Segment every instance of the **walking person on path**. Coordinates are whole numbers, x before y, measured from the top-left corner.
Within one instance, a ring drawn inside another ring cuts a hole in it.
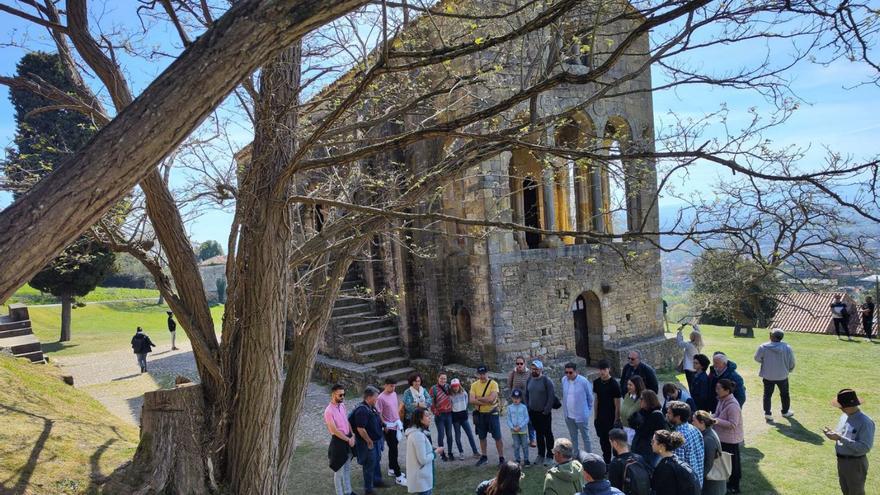
[[[336,495],[352,495],[351,476],[351,464],[352,450],[355,445],[355,439],[351,432],[351,428],[344,403],[345,391],[343,386],[339,384],[332,385],[330,402],[324,411],[323,418],[331,437],[328,449],[329,466],[334,473],[333,477]]]
[[[732,381],[735,385],[735,390],[734,395],[741,408],[744,404],[746,399],[746,392],[743,378],[736,370],[738,365],[729,359],[723,352],[715,352],[712,359],[713,364],[710,368],[709,378],[711,391],[715,391],[718,382],[722,379],[727,379]],[[713,411],[717,404],[717,393],[714,393],[710,404]]]
[[[447,441],[448,447],[441,455],[442,461],[455,460],[452,447],[452,404],[449,394],[449,388],[447,384],[447,375],[443,372],[439,372],[436,384],[429,389],[429,396],[431,399],[431,411],[434,415],[436,425],[438,433],[438,446],[444,447],[444,437]]]
[[[657,379],[655,370],[641,360],[641,353],[638,351],[630,351],[628,354],[628,363],[624,365],[621,374],[621,392],[625,394],[625,384],[628,379],[633,376],[639,376],[644,380],[646,388],[659,394],[659,384]]]
[[[403,414],[404,418],[403,423],[407,428],[411,423],[412,415],[417,408],[428,409],[431,405],[431,399],[426,389],[422,385],[422,376],[418,373],[413,373],[408,378],[409,387],[403,392]]]
[[[381,441],[383,437],[383,431],[381,417],[375,407],[379,394],[379,390],[372,386],[367,386],[363,393],[363,400],[352,413],[351,421],[352,427],[356,434],[355,450],[357,455],[358,463],[363,467],[364,489],[365,495],[375,494],[374,487],[387,487],[382,478],[380,465],[381,455]]]
[[[142,327],[137,327],[135,335],[132,337],[131,344],[133,351],[136,354],[141,373],[145,373],[147,370],[147,354],[150,353],[155,345],[143,331]]]
[[[841,332],[846,333],[847,340],[852,340],[850,336],[848,325],[849,321],[849,314],[847,306],[842,300],[841,295],[835,295],[830,306],[832,313],[832,318],[834,329],[838,339],[841,339]]]
[[[783,417],[790,417],[794,415],[790,408],[789,381],[789,374],[795,367],[795,357],[792,349],[788,344],[783,342],[784,332],[779,329],[773,329],[770,333],[770,341],[760,345],[757,350],[754,359],[761,364],[759,374],[763,381],[763,404],[765,419],[772,420],[771,401],[775,387],[779,387],[781,402],[781,413]]]
[[[599,377],[593,381],[593,391],[595,396],[594,407],[595,412],[594,421],[594,426],[599,439],[604,461],[610,464],[612,455],[612,448],[607,435],[619,420],[620,412],[621,393],[618,381],[610,375],[610,363],[604,359],[598,362]]]
[[[471,385],[469,393],[469,402],[475,406],[474,417],[476,433],[480,440],[481,456],[475,465],[479,466],[488,463],[487,448],[487,437],[490,433],[495,441],[496,449],[499,459],[499,464],[504,464],[503,447],[500,424],[499,397],[500,387],[496,381],[488,377],[488,367],[480,365],[477,369],[478,380]]]
[[[583,451],[592,452],[591,439],[589,429],[589,421],[592,417],[593,400],[594,400],[592,386],[588,380],[577,372],[576,363],[570,362],[564,366],[565,375],[562,379],[562,410],[576,457],[580,450],[579,435],[583,440]]]
[[[433,448],[430,433],[430,414],[425,408],[417,408],[413,411],[412,424],[406,431],[406,469],[408,474],[407,487],[407,492],[422,495],[431,495],[434,487],[434,461],[437,455],[445,452],[442,447]]]
[[[873,321],[875,306],[871,296],[867,296],[864,303],[859,307],[859,313],[863,329],[866,339],[871,340],[873,331]]]
[[[511,391],[515,389],[521,390],[524,397],[526,390],[526,385],[530,376],[530,372],[525,365],[526,362],[524,356],[517,356],[515,359],[515,367],[508,376],[508,387]],[[528,428],[529,446],[533,448],[536,447],[536,434],[534,428],[530,422]]]
[[[555,464],[545,475],[543,489],[543,495],[569,495],[580,492],[583,487],[584,481],[582,473],[583,469],[579,461],[575,459],[577,451],[573,449],[573,444],[570,440],[563,438],[555,439],[552,451]]]
[[[176,346],[176,329],[177,325],[173,318],[173,311],[167,311],[168,318],[167,319],[167,326],[170,333],[172,346],[171,350],[179,350]]]
[[[688,463],[697,475],[697,480],[702,488],[704,459],[704,440],[700,431],[690,423],[691,413],[690,405],[680,401],[671,401],[668,405],[666,418],[673,430],[681,434],[686,442],[674,452],[681,460]]]
[[[507,424],[511,431],[514,454],[514,459],[516,463],[526,466],[530,465],[529,457],[528,427],[529,421],[528,408],[522,403],[523,395],[521,389],[513,389],[511,396],[512,403],[507,410]]]
[[[718,397],[718,401],[714,415],[717,422],[715,428],[717,434],[721,442],[721,447],[724,452],[728,452],[732,457],[732,470],[731,475],[727,482],[727,493],[740,493],[741,463],[740,445],[744,439],[744,427],[741,407],[734,395],[736,384],[728,379],[721,379],[716,386],[716,393]]]
[[[727,490],[725,480],[710,480],[705,477],[713,468],[715,462],[721,462],[721,442],[713,427],[717,423],[712,414],[704,410],[699,410],[693,415],[691,424],[700,431],[702,435],[704,448],[703,477],[701,495],[725,495]]]
[[[836,399],[833,404],[843,412],[834,431],[826,426],[822,429],[826,437],[835,442],[835,451],[837,458],[837,465],[839,484],[843,495],[865,495],[865,485],[869,466],[867,455],[873,447],[875,431],[875,422],[860,410],[860,402],[855,391],[851,389],[843,389],[838,392]]]
[[[552,408],[556,399],[554,386],[551,380],[543,374],[543,362],[535,359],[531,364],[531,376],[527,383],[525,396],[531,422],[536,431],[538,456],[536,457],[535,464],[552,465],[553,461],[551,449],[554,443],[554,438],[552,430]]]
[[[685,374],[689,389],[692,385],[692,379],[695,373],[694,364],[694,356],[700,353],[703,347],[703,341],[702,336],[696,326],[692,326],[693,330],[689,334],[688,342],[684,340],[683,333],[684,324],[678,330],[676,337],[677,342],[679,347],[683,349],[684,354],[681,363],[681,368]]]
[[[480,455],[476,443],[468,415],[469,396],[466,390],[462,387],[459,378],[453,378],[450,383],[450,397],[452,404],[452,417],[453,427],[455,434],[455,441],[461,458],[465,455],[461,439],[461,432],[463,430],[467,438],[474,457],[479,459]],[[449,449],[451,454],[452,446],[450,441]]]
[[[386,378],[382,392],[376,402],[376,409],[380,412],[383,428],[383,435],[385,442],[388,446],[388,475],[395,477],[395,483],[402,486],[406,486],[406,476],[401,470],[398,459],[398,443],[403,440],[403,425],[399,415],[400,404],[396,391],[396,381],[392,378]]]

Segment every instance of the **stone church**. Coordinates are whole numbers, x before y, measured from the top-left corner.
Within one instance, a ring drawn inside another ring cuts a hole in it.
[[[639,349],[645,361],[657,367],[671,366],[679,353],[674,341],[664,337],[659,249],[648,239],[624,236],[597,242],[581,237],[558,237],[514,230],[474,228],[454,223],[438,224],[424,220],[407,229],[374,238],[368,257],[355,263],[337,301],[315,372],[328,381],[379,382],[389,376],[401,381],[415,369],[431,373],[441,366],[475,367],[481,363],[496,371],[510,369],[515,357],[540,358],[553,364],[575,359],[589,367],[606,358],[619,371],[629,350]],[[443,189],[441,200],[422,207],[428,211],[469,219],[491,219],[539,229],[613,234],[659,230],[656,169],[651,161],[569,160],[557,157],[539,158],[527,149],[514,149],[470,168]],[[564,114],[566,119],[530,138],[549,146],[610,151],[654,151],[651,70],[643,70],[614,88],[621,95],[597,97],[600,84],[561,85],[508,111],[502,118],[507,122]],[[522,70],[561,70],[584,75],[624,39],[638,19],[628,4],[612,2],[585,2],[566,20],[456,62],[476,66],[481,60],[494,59],[497,77],[509,77],[511,91],[524,86]],[[392,166],[391,161],[414,170],[442,159],[454,143],[438,138],[391,152],[368,167]],[[604,77],[610,82],[647,65],[649,39],[643,35]],[[576,32],[580,22],[598,23],[601,35],[568,48],[558,31]],[[432,30],[456,30],[465,20],[432,18]],[[473,97],[490,103],[508,95],[500,87]],[[314,209],[314,223],[323,223],[325,211]],[[405,31],[418,33],[421,21],[417,18]],[[405,118],[396,133],[418,124]],[[547,62],[554,45],[561,53]],[[411,245],[426,251],[415,254]]]

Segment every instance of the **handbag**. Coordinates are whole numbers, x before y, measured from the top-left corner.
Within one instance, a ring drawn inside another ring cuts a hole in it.
[[[706,475],[706,480],[721,481],[727,481],[732,473],[732,454],[723,451],[719,448],[716,452],[715,459],[711,470]]]

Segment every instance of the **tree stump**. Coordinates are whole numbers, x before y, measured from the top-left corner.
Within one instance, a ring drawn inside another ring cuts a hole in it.
[[[141,419],[140,442],[133,460],[125,471],[124,482],[134,494],[147,495],[166,493],[202,495],[210,493],[212,484],[209,479],[210,460],[205,456],[204,405],[201,385],[189,383],[169,390],[161,390],[145,393]]]

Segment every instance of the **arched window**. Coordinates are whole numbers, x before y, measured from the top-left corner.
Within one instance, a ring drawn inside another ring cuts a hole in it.
[[[456,317],[456,335],[458,343],[467,343],[471,342],[472,338],[471,319],[469,311],[463,307],[458,310]]]
[[[610,117],[606,125],[603,142],[607,153],[610,157],[606,162],[606,167],[603,185],[607,192],[607,200],[605,205],[608,233],[624,230],[630,232],[638,229],[641,219],[641,210],[640,179],[630,158],[621,159],[621,155],[627,154],[632,148],[632,133],[631,128],[627,121],[620,117]]]

